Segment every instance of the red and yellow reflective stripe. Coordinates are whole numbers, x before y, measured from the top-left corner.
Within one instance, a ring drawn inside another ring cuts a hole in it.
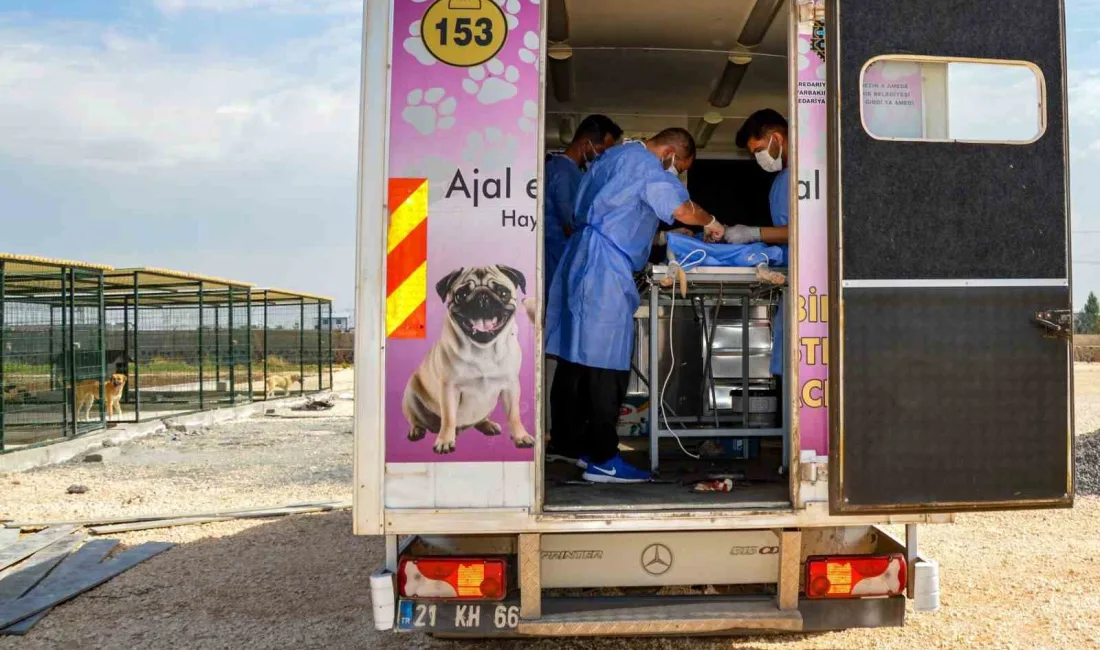
[[[386,322],[387,336],[391,338],[423,339],[426,335],[427,291],[428,183],[426,179],[412,179],[394,178],[389,181],[389,202],[390,210],[387,241],[387,285]]]

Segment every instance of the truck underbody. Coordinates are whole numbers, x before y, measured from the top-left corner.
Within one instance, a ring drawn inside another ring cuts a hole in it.
[[[474,536],[409,536],[394,550],[389,570],[398,576],[398,590],[414,593],[426,591],[422,570],[409,568],[410,563],[427,568],[432,561],[455,559],[472,566],[481,560],[503,560],[509,577],[507,593],[496,599],[422,597],[398,594],[397,630],[458,638],[510,636],[529,637],[732,635],[828,631],[856,627],[902,626],[905,622],[906,594],[918,589],[939,593],[935,583],[899,585],[901,593],[863,597],[807,597],[803,567],[814,557],[844,558],[848,563],[858,558],[902,556],[908,566],[933,565],[916,550],[916,525],[907,527],[910,547],[877,526],[792,530],[650,534]],[[908,572],[909,582],[917,582],[915,571]]]

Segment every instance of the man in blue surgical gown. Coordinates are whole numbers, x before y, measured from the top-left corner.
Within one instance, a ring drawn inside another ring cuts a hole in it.
[[[789,201],[788,136],[787,121],[776,110],[764,109],[753,114],[748,118],[736,136],[736,146],[749,150],[763,170],[776,173],[772,182],[769,197],[772,227],[757,228],[740,225],[733,226],[726,231],[724,239],[727,243],[740,244],[763,242],[782,246],[785,261],[788,253],[790,206]],[[783,371],[784,352],[783,333],[783,304],[781,300],[773,325],[773,348],[771,360],[771,374],[781,378]]]
[[[606,150],[614,145],[622,135],[622,129],[608,117],[601,115],[590,115],[580,123],[569,146],[560,154],[550,155],[545,165],[544,233],[545,289],[548,294],[553,276],[564,252],[568,238],[576,228],[574,217],[575,200],[583,174],[583,170]]]
[[[622,135],[622,129],[608,117],[601,115],[590,115],[580,123],[569,145],[563,153],[549,156],[545,164],[544,220],[544,300],[549,293],[552,279],[563,255],[569,238],[576,229],[574,214],[576,196],[585,170],[606,150],[614,145]],[[580,458],[572,431],[563,429],[554,433],[552,414],[548,421],[552,434],[549,438],[546,457],[550,460]],[[552,386],[557,367],[557,359],[547,356],[544,368],[544,387]]]
[[[644,482],[650,474],[627,464],[618,453],[617,421],[629,380],[634,338],[634,315],[641,301],[633,276],[645,267],[659,222],[704,226],[709,237],[720,238],[725,230],[710,214],[692,202],[678,177],[693,164],[697,148],[691,134],[682,129],[666,129],[646,142],[632,142],[610,149],[589,169],[581,183],[575,207],[577,230],[571,238],[552,281],[546,311],[546,353],[559,359],[550,397],[555,441],[566,435],[577,445],[585,480],[596,482]]]

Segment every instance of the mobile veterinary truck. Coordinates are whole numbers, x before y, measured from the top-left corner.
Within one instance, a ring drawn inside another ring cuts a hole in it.
[[[938,566],[919,552],[917,525],[951,523],[956,512],[1073,506],[1073,467],[1065,37],[1063,3],[1050,0],[584,0],[365,0],[357,257],[355,533],[386,536],[386,564],[372,579],[377,627],[452,636],[676,635],[821,630],[904,624],[907,597],[922,611],[938,607]],[[791,243],[779,282],[752,268],[698,266],[686,273],[686,287],[663,287],[663,260],[640,276],[633,381],[621,428],[624,454],[657,470],[658,480],[642,485],[586,485],[575,468],[544,463],[548,382],[542,350],[544,155],[569,143],[580,118],[606,113],[636,140],[673,125],[692,130],[701,152],[684,180],[696,201],[727,223],[765,224],[771,180],[733,141],[745,117],[771,107],[789,118]],[[774,350],[770,332],[780,312],[787,338]],[[773,354],[785,359],[782,382],[766,370]]]

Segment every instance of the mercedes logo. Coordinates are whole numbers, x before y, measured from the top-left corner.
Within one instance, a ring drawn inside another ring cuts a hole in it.
[[[673,556],[671,550],[663,544],[656,543],[648,546],[642,551],[641,562],[642,568],[649,574],[655,576],[660,576],[666,573],[671,569],[673,562]]]

